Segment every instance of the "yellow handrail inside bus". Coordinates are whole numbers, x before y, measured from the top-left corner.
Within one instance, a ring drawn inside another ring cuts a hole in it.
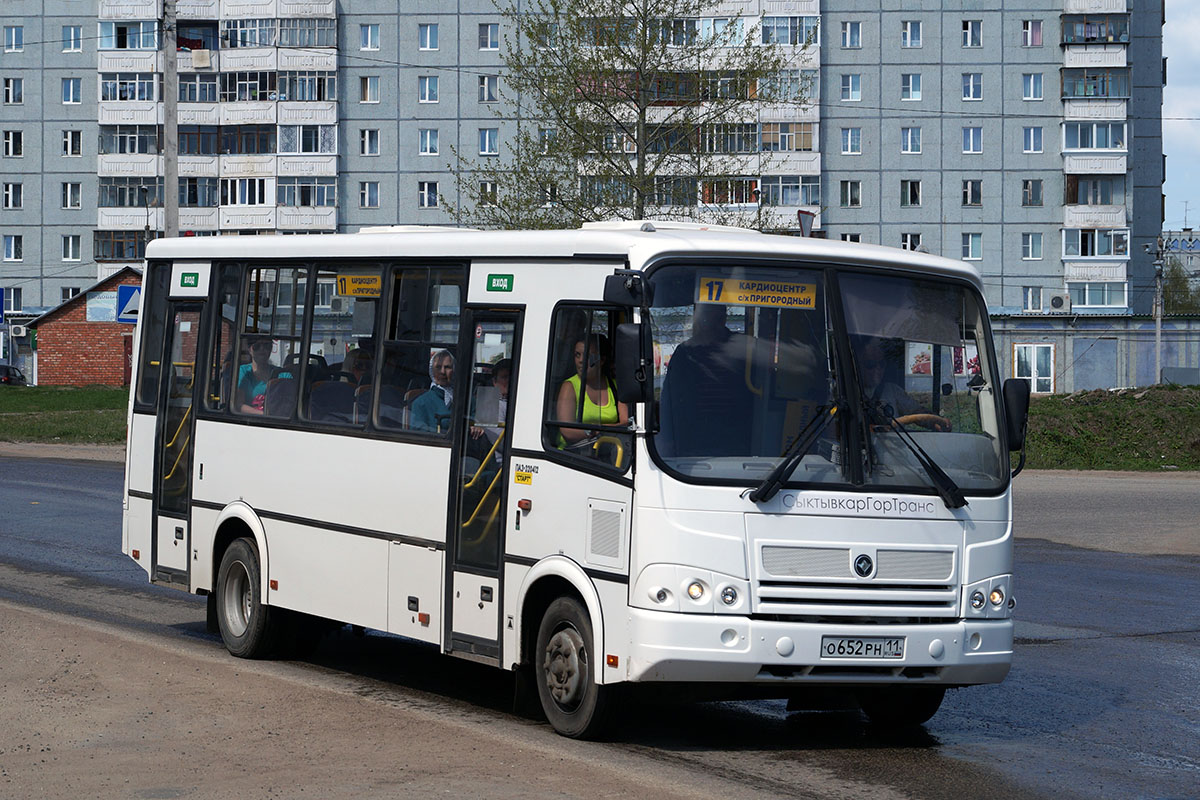
[[[751,370],[753,359],[753,346],[755,340],[753,336],[746,336],[746,354],[744,376],[744,380],[747,388],[754,394],[761,397],[763,393],[762,388],[753,386],[751,375]]]
[[[485,467],[491,463],[496,450],[504,436],[504,431],[502,430],[495,441],[480,465],[478,470],[468,483],[464,484],[464,488],[472,488],[483,473]]]
[[[599,436],[593,445],[593,451],[597,451],[602,444],[613,444],[616,448],[616,458],[614,462],[614,467],[620,468],[622,466],[624,449],[620,439],[614,436]]]
[[[498,482],[503,471],[497,472],[491,483],[481,498],[476,508],[468,520],[461,524],[461,528],[466,528],[472,524],[488,498]]]
[[[188,444],[190,443],[190,435],[185,440],[183,444],[179,449],[178,454],[169,472],[163,477],[162,482],[165,483],[171,479],[179,465],[180,462],[183,456],[187,451]]]
[[[183,431],[191,411],[192,407],[189,405],[181,419],[178,427],[171,441],[165,444],[163,448],[169,448],[173,446],[178,439],[179,435]]]

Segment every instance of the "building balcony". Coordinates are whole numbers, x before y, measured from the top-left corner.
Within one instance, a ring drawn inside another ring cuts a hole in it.
[[[277,18],[279,14],[276,0],[219,0],[219,17],[256,18]]]
[[[277,173],[279,177],[333,176],[337,176],[337,155],[310,155],[296,156],[278,156]]]
[[[177,119],[179,125],[208,125],[215,126],[221,123],[220,104],[215,103],[178,103],[177,108]]]
[[[321,124],[332,125],[338,123],[337,104],[331,101],[307,102],[280,101],[277,105],[277,123],[282,125],[311,124]]]
[[[162,159],[161,155],[133,153],[134,154],[99,154],[97,158],[97,174],[102,177],[153,177],[162,173]]]
[[[217,19],[220,15],[220,5],[218,0],[176,0],[176,14],[178,19],[189,19],[210,20]]]
[[[1126,154],[1116,155],[1100,155],[1064,154],[1064,173],[1085,175],[1090,174],[1125,174],[1127,170],[1127,158]]]
[[[1127,0],[1063,0],[1063,14],[1125,13],[1129,10]]]
[[[322,17],[331,18],[336,16],[336,0],[277,0],[279,16],[283,18],[304,17]]]
[[[229,48],[221,50],[219,67],[222,72],[246,71],[275,71],[279,67],[276,48],[263,48]]]
[[[143,20],[160,19],[162,15],[162,0],[100,0],[98,12],[99,19],[106,20]]]
[[[163,53],[155,50],[102,50],[97,52],[97,71],[102,72],[120,72],[147,73],[163,71]]]
[[[219,213],[217,208],[179,208],[179,232],[202,230],[200,231],[219,230]]]
[[[195,51],[181,50],[177,52],[177,71],[181,73],[198,72],[211,72],[220,70],[220,58],[218,50],[199,50]]]
[[[806,16],[818,16],[820,12],[820,0],[791,0],[789,1],[764,4],[763,13],[795,16],[799,15]]]
[[[1112,67],[1127,67],[1127,49],[1124,45],[1116,44],[1104,44],[1102,45],[1067,45],[1065,48],[1063,66],[1070,68]]]
[[[817,152],[777,151],[761,153],[759,172],[775,174],[792,174],[819,175],[821,171],[821,154]]]
[[[162,106],[154,101],[103,101],[99,103],[97,120],[100,125],[155,125],[163,123]]]
[[[311,70],[332,71],[337,69],[337,53],[336,48],[295,49],[289,48],[280,48],[278,52],[278,70]]]
[[[218,155],[181,155],[178,159],[178,177],[219,177]]]
[[[151,231],[162,230],[164,215],[164,209],[157,207],[144,208],[140,207],[108,208],[97,208],[97,228],[103,230],[145,230],[148,224]]]
[[[1063,264],[1064,272],[1064,282],[1123,282],[1127,280],[1127,262],[1093,263],[1064,260]]]
[[[219,227],[223,230],[272,229],[276,228],[276,206],[270,206],[220,206],[219,211]]]
[[[1127,101],[1118,99],[1110,100],[1069,100],[1063,100],[1063,117],[1068,120],[1125,120],[1127,116]]]
[[[282,230],[313,230],[332,231],[336,229],[337,220],[336,207],[290,207],[280,206],[277,210],[277,227]]]
[[[219,173],[221,177],[274,177],[276,173],[276,155],[224,155],[219,158]]]
[[[1063,223],[1064,228],[1097,229],[1122,228],[1127,227],[1127,217],[1125,205],[1066,205],[1062,207],[1064,212]]]
[[[276,103],[269,101],[239,101],[219,104],[219,125],[266,124],[277,124]]]

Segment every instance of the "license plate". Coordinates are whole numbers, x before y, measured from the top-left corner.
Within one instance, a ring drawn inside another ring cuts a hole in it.
[[[821,646],[821,658],[863,658],[904,659],[905,637],[845,637],[823,636]]]

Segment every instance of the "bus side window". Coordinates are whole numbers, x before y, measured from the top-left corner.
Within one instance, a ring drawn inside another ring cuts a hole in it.
[[[167,301],[167,289],[170,277],[171,264],[153,264],[145,283],[145,293],[143,305],[140,360],[138,370],[136,405],[150,409],[156,405],[161,363]]]
[[[242,309],[242,325],[236,371],[233,377],[233,408],[241,414],[284,418],[291,418],[295,410],[298,383],[303,359],[301,345],[308,270],[295,268],[262,267],[251,269],[248,274]]]
[[[236,265],[225,265],[221,267],[216,301],[213,345],[210,349],[210,359],[207,389],[205,396],[206,405],[210,410],[221,411],[230,407],[234,386],[233,378],[235,356],[234,345],[237,328],[237,306],[241,267]]]

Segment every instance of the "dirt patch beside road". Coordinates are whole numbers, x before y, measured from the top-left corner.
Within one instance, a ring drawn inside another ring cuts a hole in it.
[[[11,442],[0,442],[0,457],[40,458],[118,462],[123,463],[125,459],[125,445],[101,445]]]

